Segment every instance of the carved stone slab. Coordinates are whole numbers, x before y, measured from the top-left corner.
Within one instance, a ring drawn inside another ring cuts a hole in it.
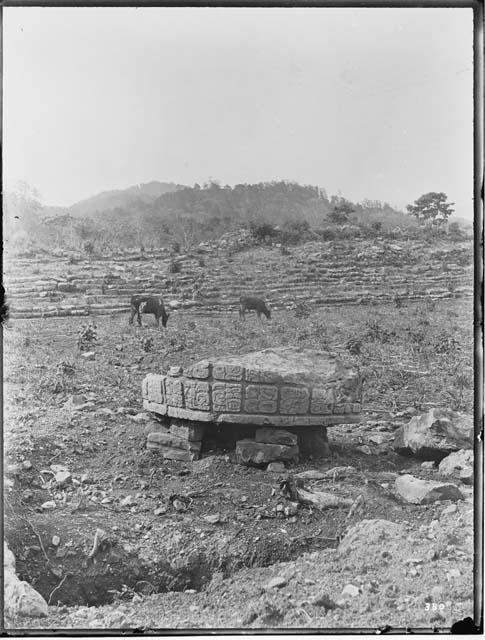
[[[149,374],[142,382],[142,392],[144,408],[150,411],[171,417],[200,422],[234,423],[281,427],[312,426],[358,422],[361,409],[362,384],[358,369],[345,364],[334,355],[327,352],[286,347],[277,349],[268,349],[243,355],[206,359],[187,368],[171,367],[167,374]]]

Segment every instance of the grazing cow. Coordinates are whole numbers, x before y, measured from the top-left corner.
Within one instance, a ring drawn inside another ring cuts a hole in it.
[[[130,301],[130,314],[129,325],[133,324],[133,320],[136,314],[138,325],[142,327],[141,318],[141,314],[154,314],[157,326],[159,326],[159,321],[161,317],[163,327],[166,327],[169,316],[166,311],[162,297],[143,295],[133,295]]]
[[[254,310],[257,314],[259,319],[261,320],[261,314],[264,314],[267,319],[271,319],[271,313],[264,300],[260,298],[256,297],[244,296],[240,297],[239,311],[239,315],[241,319],[245,319],[245,315],[246,311]]]

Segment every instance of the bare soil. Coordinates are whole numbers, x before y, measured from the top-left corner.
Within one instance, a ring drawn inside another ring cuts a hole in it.
[[[422,468],[421,461],[399,456],[390,447],[394,431],[415,412],[439,405],[471,412],[473,390],[466,375],[472,365],[471,301],[449,301],[436,304],[320,309],[302,319],[282,310],[270,324],[251,319],[193,317],[187,312],[172,313],[167,330],[158,331],[147,316],[141,329],[128,326],[126,316],[96,318],[95,360],[86,360],[75,345],[82,318],[14,320],[4,326],[5,447],[8,484],[5,491],[5,536],[17,560],[17,572],[49,600],[51,615],[45,620],[12,620],[8,628],[338,628],[447,626],[473,612],[473,489],[460,485],[464,498],[453,515],[441,515],[448,502],[422,506],[406,504],[392,491],[395,475],[405,470],[419,477],[438,479],[438,470]],[[363,423],[329,428],[331,457],[304,461],[281,474],[236,465],[232,448],[208,441],[201,462],[195,465],[163,461],[144,448],[151,417],[142,413],[140,385],[144,375],[204,358],[288,344],[329,349],[359,366],[366,378]],[[356,470],[347,477],[307,483],[344,497],[364,500],[350,517],[347,509],[314,510],[300,505],[295,517],[283,518],[279,505],[287,505],[280,486],[286,476],[307,469],[325,470],[339,466],[353,466]],[[336,552],[340,540],[356,522],[378,518],[402,524],[402,532],[384,550],[377,541],[362,540],[345,559]],[[46,471],[53,463],[68,467],[74,481],[59,488]],[[97,528],[105,531],[101,549],[90,557]],[[77,410],[69,403],[72,395],[85,395],[85,406]],[[359,595],[346,597],[340,594],[348,583],[359,589]],[[279,589],[264,586],[277,575],[287,583]],[[362,342],[358,353],[348,351],[350,339]],[[143,337],[153,337],[152,351],[144,352]],[[46,501],[56,502],[52,511],[41,507]]]

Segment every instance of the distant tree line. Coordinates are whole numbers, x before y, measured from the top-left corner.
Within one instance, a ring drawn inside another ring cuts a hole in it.
[[[151,201],[140,201],[123,206],[97,212],[90,216],[71,215],[69,211],[63,215],[45,217],[36,192],[24,185],[13,194],[8,194],[4,201],[5,232],[10,241],[27,242],[35,240],[50,247],[80,249],[89,254],[128,247],[144,249],[170,245],[175,242],[187,250],[202,241],[214,240],[226,232],[244,227],[250,230],[256,242],[278,242],[284,245],[293,244],[318,237],[330,240],[337,237],[370,236],[397,229],[416,229],[426,220],[448,219],[453,210],[445,194],[432,192],[423,196],[407,207],[408,214],[394,210],[389,204],[367,199],[359,203],[353,203],[340,196],[328,197],[324,189],[288,181],[270,182],[221,186],[216,180],[201,186],[197,184],[161,195]]]

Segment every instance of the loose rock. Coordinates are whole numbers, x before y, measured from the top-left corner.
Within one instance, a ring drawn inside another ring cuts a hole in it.
[[[323,479],[327,477],[326,472],[323,472],[315,470],[306,470],[308,471],[301,472],[297,474],[295,474],[295,478],[301,479],[304,480],[318,480]]]
[[[409,423],[399,428],[395,436],[393,446],[397,453],[405,455],[413,454],[420,458],[440,460],[450,453],[462,449],[471,449],[473,445],[473,420],[471,416],[449,410],[433,408],[426,413],[412,418]]]
[[[359,588],[354,585],[350,584],[347,584],[342,591],[342,595],[344,596],[357,597],[360,593],[360,592]]]
[[[456,477],[461,479],[465,477],[465,483],[468,484],[468,479],[473,477],[473,462],[474,456],[472,450],[460,450],[460,451],[452,453],[442,460],[439,465],[439,471],[441,475]]]
[[[396,491],[408,502],[415,504],[429,504],[441,500],[462,500],[463,496],[457,487],[450,483],[444,483],[433,481],[422,480],[407,474],[397,478],[395,482]]]
[[[54,501],[45,501],[41,506],[42,509],[47,510],[52,510],[56,508],[57,506],[56,502]]]
[[[4,612],[7,617],[21,616],[36,617],[46,617],[48,614],[48,605],[44,598],[30,585],[24,581],[20,581],[15,572],[15,558],[4,541]]]
[[[269,581],[265,586],[265,590],[269,590],[277,588],[281,588],[287,585],[288,583],[287,579],[283,578],[285,577],[278,576]]]
[[[219,513],[215,513],[217,514],[212,514],[204,516],[204,520],[210,523],[211,524],[216,524],[221,521],[221,517]]]
[[[451,514],[455,513],[458,509],[458,508],[456,504],[452,504],[447,507],[441,512],[441,516],[451,515]]]
[[[273,462],[269,464],[268,465],[266,469],[269,472],[277,473],[281,473],[285,471],[285,467],[284,463],[280,462]]]
[[[55,476],[55,480],[58,486],[61,487],[67,485],[72,479],[71,473],[68,471],[58,471]]]

